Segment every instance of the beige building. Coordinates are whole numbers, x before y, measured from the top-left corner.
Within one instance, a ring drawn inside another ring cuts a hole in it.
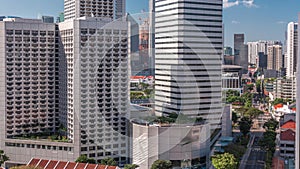
[[[267,69],[273,70],[280,71],[283,66],[283,60],[282,45],[270,45],[269,47],[268,45],[267,52]]]

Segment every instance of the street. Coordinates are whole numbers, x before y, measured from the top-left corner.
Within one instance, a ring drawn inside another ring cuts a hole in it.
[[[249,143],[247,151],[244,156],[240,166],[239,169],[264,169],[265,165],[266,152],[260,148],[259,144],[259,140],[262,138],[263,134],[263,132],[252,132],[251,135],[250,143]]]

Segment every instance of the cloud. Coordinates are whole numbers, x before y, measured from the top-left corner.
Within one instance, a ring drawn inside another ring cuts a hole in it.
[[[255,4],[254,0],[239,0],[241,1],[237,0],[233,1],[227,0],[223,0],[223,8],[229,8],[231,7],[240,5],[240,4],[248,8],[258,8],[259,6]]]
[[[287,24],[287,22],[283,21],[278,21],[277,24]]]
[[[257,6],[254,2],[254,0],[243,0],[242,2],[244,6],[248,7],[249,8],[253,8],[251,7],[258,8],[258,4]]]
[[[233,20],[231,23],[234,24],[239,24],[241,22]]]
[[[239,5],[239,1],[229,2],[229,0],[223,0],[223,8],[228,8]]]

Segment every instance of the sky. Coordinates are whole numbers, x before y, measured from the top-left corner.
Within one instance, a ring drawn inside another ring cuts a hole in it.
[[[224,24],[225,46],[233,46],[233,33],[245,33],[246,41],[269,40],[279,40],[284,41],[286,28],[288,23],[297,21],[297,16],[300,11],[300,0],[224,0],[224,14],[223,12]],[[37,18],[38,16],[45,15],[58,16],[59,12],[63,12],[63,0],[0,0],[0,16],[2,15],[9,16],[7,15],[19,16],[25,18]],[[127,0],[127,12],[132,14],[139,13],[142,11],[148,11],[148,0]]]

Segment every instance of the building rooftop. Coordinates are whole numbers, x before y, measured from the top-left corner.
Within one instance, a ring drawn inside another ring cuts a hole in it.
[[[288,130],[281,132],[280,136],[280,140],[289,141],[295,141],[295,132],[293,130],[289,129]]]
[[[115,166],[109,166],[97,164],[79,163],[73,162],[69,162],[53,160],[40,159],[32,158],[27,165],[28,166],[32,166],[37,168],[46,169],[120,169],[119,167]]]
[[[272,165],[272,169],[284,169],[284,161],[277,157],[274,157],[273,160]]]
[[[296,129],[296,125],[295,121],[291,120],[290,120],[286,122],[281,126],[281,129],[291,129],[295,130]]]

